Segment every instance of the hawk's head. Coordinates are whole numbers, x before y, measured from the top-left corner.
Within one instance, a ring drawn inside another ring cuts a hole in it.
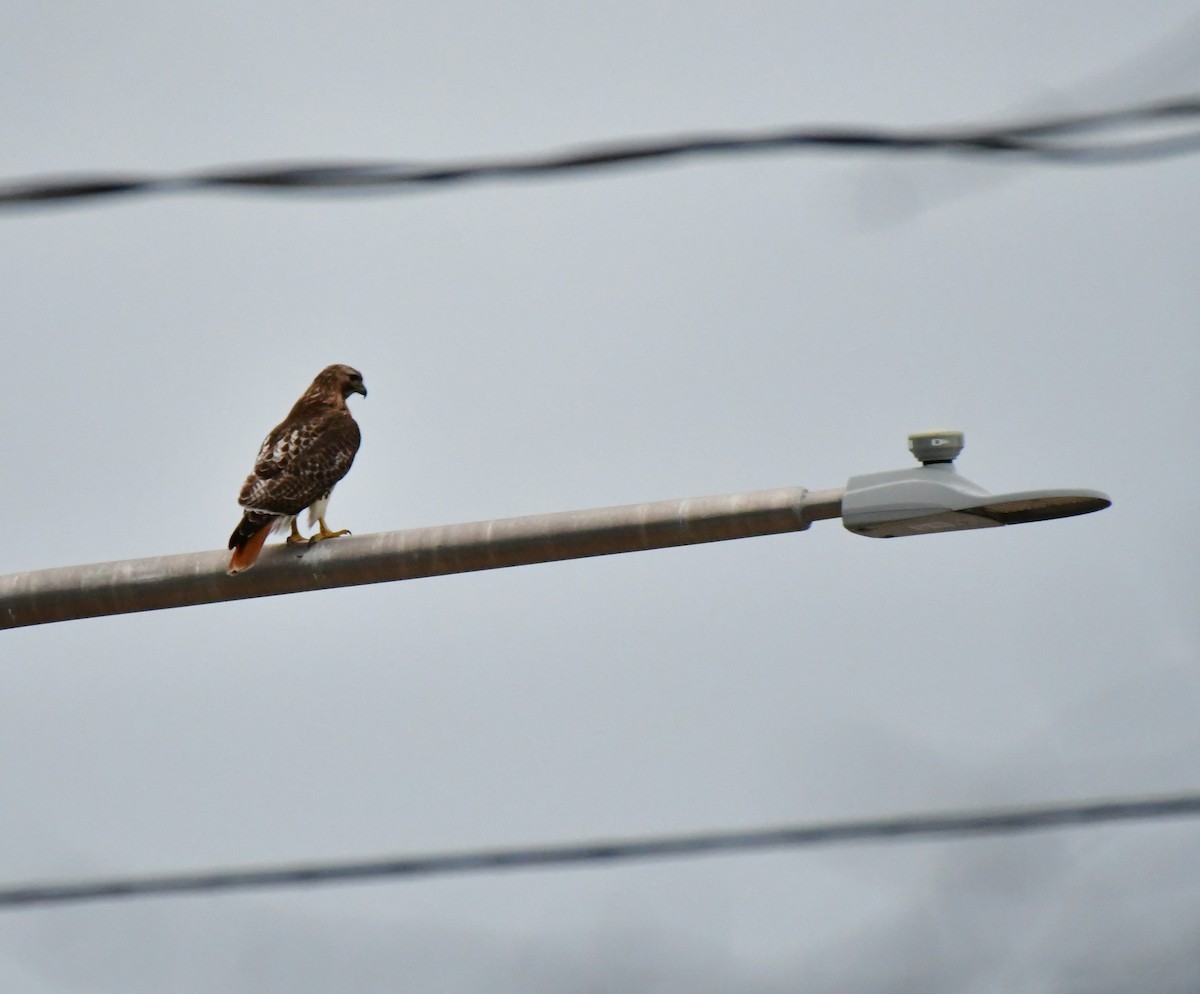
[[[366,397],[367,393],[362,376],[356,369],[344,364],[335,364],[327,367],[316,377],[311,389],[321,393],[333,395],[344,399],[354,392]]]

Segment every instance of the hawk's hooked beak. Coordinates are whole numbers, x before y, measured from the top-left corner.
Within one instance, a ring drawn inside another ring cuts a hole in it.
[[[352,393],[356,393],[360,394],[365,398],[367,395],[367,390],[364,384],[360,381],[356,384],[350,385],[349,390]]]

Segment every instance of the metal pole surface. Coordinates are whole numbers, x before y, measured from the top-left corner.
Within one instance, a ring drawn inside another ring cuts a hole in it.
[[[60,568],[0,577],[0,629],[315,590],[728,540],[803,530],[816,520],[840,517],[843,489],[812,491],[797,487],[720,496],[691,498],[345,537],[309,546],[268,545],[252,570],[234,577],[226,575],[227,551],[206,552]]]

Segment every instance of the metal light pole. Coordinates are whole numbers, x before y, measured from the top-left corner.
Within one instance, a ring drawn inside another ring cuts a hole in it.
[[[338,539],[310,546],[275,545],[265,550],[254,569],[233,578],[225,574],[228,552],[206,552],[60,568],[0,577],[0,629],[323,589],[694,544],[805,530],[813,521],[841,517],[848,530],[871,537],[887,537],[1011,524],[1088,513],[1109,506],[1110,500],[1098,491],[1056,490],[993,495],[959,476],[951,463],[962,447],[962,433],[941,432],[910,436],[910,448],[923,464],[912,469],[853,477],[844,489],[812,491],[799,487],[422,528]]]

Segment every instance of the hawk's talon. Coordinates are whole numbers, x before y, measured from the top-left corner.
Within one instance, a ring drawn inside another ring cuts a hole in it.
[[[351,534],[350,530],[346,529],[335,531],[329,529],[323,518],[318,518],[319,532],[315,534],[308,540],[310,544],[332,538],[339,537]]]
[[[294,517],[291,523],[291,532],[286,541],[287,545],[307,544],[308,541],[299,531]]]

